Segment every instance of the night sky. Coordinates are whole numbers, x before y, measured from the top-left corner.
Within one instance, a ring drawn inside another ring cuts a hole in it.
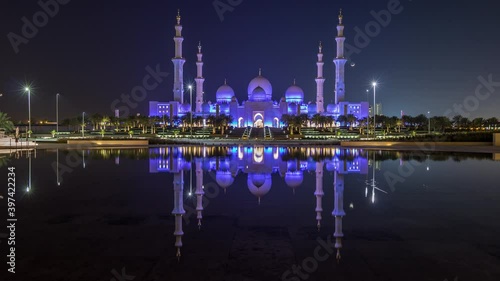
[[[11,31],[21,36],[24,16],[32,21],[33,15],[41,9],[36,1],[3,0],[1,4],[0,77],[0,111],[6,112],[15,119],[27,119],[27,98],[21,91],[24,82],[32,83],[32,116],[37,119],[44,118],[55,119],[55,94],[60,92],[60,118],[75,116],[85,112],[112,115],[111,103],[123,93],[129,94],[132,88],[142,84],[146,65],[155,68],[158,63],[162,71],[172,73],[173,66],[170,60],[174,55],[174,28],[177,9],[181,8],[184,42],[185,82],[194,81],[196,74],[196,55],[198,41],[202,41],[205,65],[204,70],[206,99],[214,101],[216,91],[226,78],[235,91],[240,102],[247,99],[248,82],[257,75],[259,67],[273,85],[273,99],[279,100],[295,78],[305,92],[305,101],[315,101],[316,86],[315,82],[318,42],[323,41],[325,57],[325,104],[334,100],[334,59],[336,52],[335,39],[338,10],[343,7],[347,43],[354,45],[355,26],[364,30],[367,23],[374,20],[370,12],[386,9],[390,1],[316,0],[271,1],[267,0],[243,0],[230,12],[226,12],[222,22],[211,0],[202,1],[184,0],[117,1],[75,0],[60,6],[59,12],[49,20],[27,44],[21,44],[17,55],[7,37]],[[349,58],[355,65],[346,69],[346,100],[353,102],[368,100],[366,90],[373,79],[378,79],[377,102],[383,103],[383,114],[399,116],[401,110],[410,115],[431,111],[431,115],[442,115],[455,104],[462,104],[467,97],[473,95],[479,83],[478,77],[492,75],[493,81],[500,81],[499,47],[500,43],[499,29],[500,22],[498,1],[471,1],[401,0],[403,11],[393,16],[389,26],[381,28],[380,34],[372,38],[370,44]],[[131,112],[147,115],[148,111],[148,100],[173,100],[171,75]],[[500,117],[500,86],[488,99],[480,101],[479,108],[471,113],[471,117]],[[239,1],[218,0],[223,3]]]

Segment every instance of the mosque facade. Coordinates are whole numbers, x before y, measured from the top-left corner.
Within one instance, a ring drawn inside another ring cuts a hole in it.
[[[232,127],[271,127],[278,128],[283,126],[281,118],[284,114],[293,115],[306,114],[311,117],[316,114],[331,116],[336,120],[341,115],[353,115],[359,119],[368,117],[369,111],[369,102],[353,103],[346,101],[345,72],[345,67],[347,60],[344,56],[344,46],[345,38],[342,11],[339,15],[336,40],[337,44],[337,53],[334,62],[336,71],[335,80],[334,103],[325,105],[324,100],[324,84],[326,80],[323,74],[324,63],[323,58],[323,47],[320,42],[317,58],[316,101],[308,103],[304,101],[304,91],[294,82],[285,92],[284,97],[273,99],[273,88],[271,82],[261,74],[263,70],[259,70],[258,76],[249,82],[247,92],[247,100],[239,102],[232,87],[226,82],[217,89],[214,102],[206,101],[206,95],[204,91],[203,60],[202,45],[198,45],[197,62],[197,72],[194,103],[194,108],[184,100],[185,86],[183,80],[183,68],[186,61],[183,56],[182,47],[183,38],[180,12],[177,16],[177,23],[175,27],[176,34],[174,38],[175,46],[175,56],[172,60],[174,67],[174,73],[173,100],[168,102],[150,101],[149,106],[149,116],[166,116],[170,118],[177,116],[183,116],[192,112],[194,116],[201,116],[206,119],[209,115],[218,115],[223,114],[232,116]]]

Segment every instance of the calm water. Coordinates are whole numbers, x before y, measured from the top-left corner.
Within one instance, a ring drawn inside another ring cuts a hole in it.
[[[169,147],[165,148],[130,150],[48,150],[1,159],[3,181],[1,220],[5,223],[7,216],[7,167],[16,167],[16,275],[7,272],[7,239],[1,236],[2,269],[0,280],[322,280],[490,280],[500,280],[500,223],[498,219],[500,212],[500,163],[489,154],[412,153],[321,148],[236,147],[232,148]]]

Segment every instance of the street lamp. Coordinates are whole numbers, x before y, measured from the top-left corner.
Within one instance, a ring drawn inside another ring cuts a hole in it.
[[[431,123],[430,118],[430,111],[428,111],[428,134],[430,134],[431,126],[430,121]]]
[[[192,85],[189,85],[188,87],[190,91],[190,131],[191,139],[193,136],[193,115],[192,92]]]
[[[29,87],[26,87],[25,90],[25,92],[28,92],[28,109],[29,119],[28,123],[29,121],[28,138],[32,137],[31,136],[31,111],[30,100],[31,92]]]
[[[366,136],[368,139],[369,129],[369,116],[370,118],[369,113],[369,89],[366,90],[367,94],[368,109],[367,118],[367,129]]]
[[[58,92],[56,95],[56,135],[58,135],[59,131],[58,132],[59,118],[59,108],[58,104],[59,102],[59,98],[60,94]]]
[[[377,82],[373,82],[372,84],[374,92],[374,103],[373,107],[374,121],[374,135],[376,138],[376,92]]]
[[[82,114],[82,138],[84,138],[84,131],[85,125],[85,121],[84,117],[85,113],[84,111]]]

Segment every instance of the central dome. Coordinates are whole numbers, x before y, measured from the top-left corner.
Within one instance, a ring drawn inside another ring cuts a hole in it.
[[[266,98],[266,93],[264,89],[260,87],[256,87],[258,88],[254,89],[250,98],[250,101],[266,101],[267,97]]]
[[[252,96],[254,91],[258,88],[262,88],[265,94],[266,100],[271,100],[272,98],[272,86],[269,80],[264,77],[261,75],[259,75],[251,81],[250,82],[248,88],[248,99],[252,101]]]

